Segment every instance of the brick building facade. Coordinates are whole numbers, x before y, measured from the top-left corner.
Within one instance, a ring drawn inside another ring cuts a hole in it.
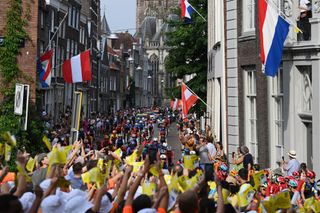
[[[19,83],[24,83],[30,85],[30,95],[29,97],[32,102],[35,102],[36,96],[36,70],[35,72],[36,65],[37,53],[38,39],[37,41],[38,36],[37,32],[38,32],[37,28],[38,24],[38,2],[29,0],[22,0],[23,10],[24,15],[27,7],[30,7],[30,21],[28,21],[26,29],[29,37],[24,43],[24,46],[20,50],[21,55],[18,55],[17,59],[20,70],[26,78],[19,80]],[[6,22],[6,13],[9,7],[9,0],[2,0],[0,3],[0,37],[4,35]]]

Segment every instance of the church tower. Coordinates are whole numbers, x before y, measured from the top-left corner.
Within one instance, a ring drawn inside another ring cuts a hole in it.
[[[146,16],[153,16],[162,19],[168,16],[168,15],[171,11],[171,9],[178,6],[179,4],[179,0],[137,0],[136,15],[136,27],[139,28],[142,22]]]

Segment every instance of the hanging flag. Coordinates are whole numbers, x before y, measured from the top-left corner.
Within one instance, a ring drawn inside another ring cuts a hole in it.
[[[172,110],[178,110],[178,109],[181,104],[181,100],[176,98],[174,99],[176,100],[171,100],[171,106]]]
[[[289,31],[289,23],[282,18],[272,6],[268,4],[266,0],[259,0],[258,4],[259,24],[260,38],[261,60],[264,67],[264,71],[266,75],[274,77],[277,73],[281,61],[284,44]]]
[[[52,149],[52,147],[50,142],[46,135],[44,135],[42,139],[42,140],[50,152]]]
[[[42,87],[45,88],[49,87],[51,83],[51,70],[52,62],[53,50],[48,50],[50,51],[45,52],[39,59],[37,63],[37,71],[39,75],[40,81]]]
[[[62,66],[63,73],[64,79],[66,83],[74,83],[93,80],[92,79],[92,77],[90,65],[90,50],[87,50],[75,56],[70,59],[66,60]]]
[[[184,116],[187,116],[188,114],[189,109],[193,106],[198,99],[198,97],[191,92],[186,86],[183,82],[181,87],[182,105],[182,112]]]
[[[191,6],[187,0],[180,0],[181,12],[181,17],[184,18],[191,20],[191,15],[193,12],[194,11],[192,6]]]

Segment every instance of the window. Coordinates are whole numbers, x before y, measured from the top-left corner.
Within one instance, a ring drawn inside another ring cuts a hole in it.
[[[81,27],[80,25],[80,36],[79,41],[81,44],[85,44],[85,31],[84,27]]]
[[[247,32],[254,31],[255,27],[255,0],[243,0],[243,6],[242,10],[243,18],[243,32]]]
[[[52,68],[54,69],[56,66],[56,56],[55,52],[52,56]],[[55,41],[52,41],[52,47],[55,47]],[[52,75],[53,78],[54,76],[55,78],[56,74],[53,70]]]
[[[72,21],[72,7],[69,7],[68,10],[68,25],[71,26],[72,24],[71,25]]]
[[[69,59],[70,57],[70,39],[67,39],[67,48],[66,59]]]
[[[44,41],[40,41],[40,46],[39,51],[40,55],[42,55],[44,51]]]
[[[66,27],[65,20],[61,25],[60,29],[59,27],[59,33],[58,31],[59,37],[64,38],[65,38],[65,31]]]
[[[301,87],[302,95],[302,111],[307,113],[311,113],[312,111],[312,98],[313,100],[312,93],[312,77],[311,66],[299,66],[299,68],[301,75],[301,81],[302,89]]]
[[[70,57],[74,56],[74,42],[75,41],[71,40],[70,53],[71,54]]]
[[[68,9],[68,25],[76,29],[80,28],[79,27],[79,21],[80,15],[79,11],[76,7],[72,6],[71,5]]]
[[[271,113],[272,119],[271,123],[272,139],[275,143],[275,145],[279,146],[283,146],[284,145],[283,136],[283,70],[279,69],[278,73],[271,81],[271,99],[272,97],[271,104]]]
[[[44,14],[42,10],[40,10],[40,24],[42,30],[44,27]]]
[[[51,12],[51,32],[54,32],[55,24],[55,14],[53,9]]]
[[[244,81],[245,89],[244,87],[245,95],[245,140],[246,144],[248,147],[254,158],[254,161],[257,162],[258,151],[257,136],[257,127],[256,120],[257,122],[256,111],[256,73],[255,69],[251,68],[249,68],[245,70],[244,75]]]
[[[76,42],[74,42],[74,55],[77,55],[78,53],[78,43]]]
[[[60,63],[59,64],[60,68],[58,73],[58,77],[62,77],[62,64],[65,60],[65,58],[64,53],[65,55],[64,47],[61,46],[60,49]]]

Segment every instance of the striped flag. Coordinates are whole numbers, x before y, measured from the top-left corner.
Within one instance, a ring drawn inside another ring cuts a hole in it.
[[[63,73],[64,79],[66,83],[76,83],[81,82],[88,81],[92,80],[92,77],[90,63],[90,50],[87,50],[75,56],[70,59],[66,60],[62,66]]]
[[[281,62],[284,43],[287,37],[289,30],[289,23],[285,19],[281,17],[278,13],[272,6],[268,4],[266,0],[259,0],[258,5],[259,22],[260,40],[261,57],[261,61],[264,66],[264,71],[266,75],[271,76],[276,76],[279,66]]]
[[[198,96],[194,95],[186,86],[183,82],[181,87],[182,103],[182,112],[184,116],[187,116],[188,114],[189,109],[195,104],[198,99]]]

